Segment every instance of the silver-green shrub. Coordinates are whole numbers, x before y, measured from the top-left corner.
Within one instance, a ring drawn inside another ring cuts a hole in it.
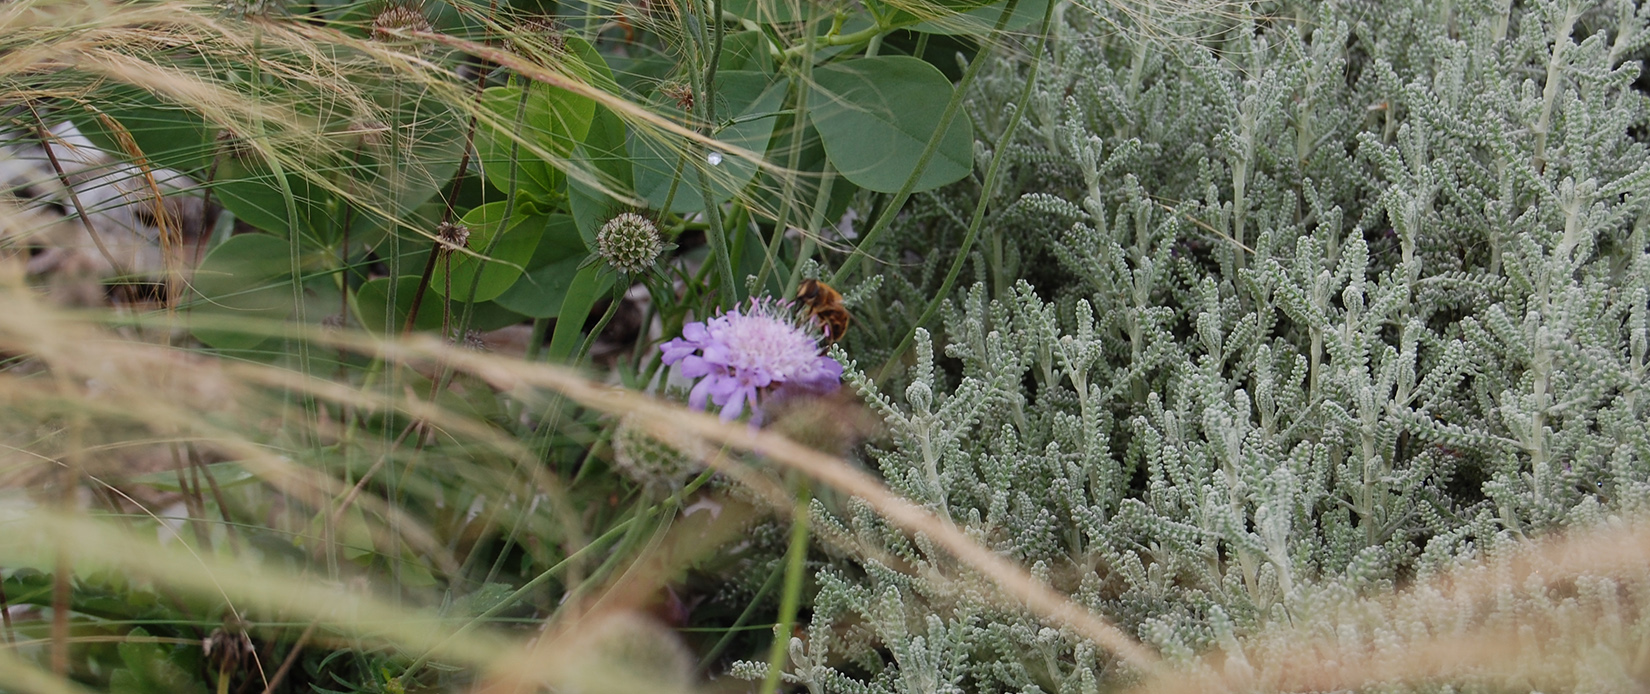
[[[1229,664],[1246,658],[1240,638],[1275,627],[1319,628],[1328,642],[1376,647],[1413,632],[1452,633],[1425,614],[1396,612],[1372,629],[1337,627],[1334,605],[1427,578],[1527,537],[1650,511],[1650,107],[1639,72],[1650,42],[1650,9],[1629,2],[1430,0],[1250,3],[1242,20],[1221,13],[1132,32],[1133,20],[1093,0],[1063,7],[1029,103],[1016,104],[1028,62],[1006,58],[987,69],[968,108],[980,140],[974,179],[916,201],[880,257],[928,260],[886,280],[848,343],[860,365],[880,364],[936,290],[958,246],[975,200],[988,199],[991,212],[937,336],[918,331],[915,368],[891,386],[851,374],[890,429],[869,456],[888,483],[1139,636],[1175,662],[1222,649]],[[820,571],[808,639],[793,641],[789,681],[823,692],[1099,691],[1131,676],[1103,653],[1006,607],[922,537],[907,537],[855,505],[815,505],[821,531],[865,542],[904,566],[838,556]],[[1470,623],[1555,606],[1605,606],[1637,644],[1650,635],[1635,611],[1650,604],[1646,591],[1602,578],[1574,596],[1511,596]],[[1575,662],[1577,688],[1630,689],[1636,666],[1602,667],[1597,656]],[[980,190],[986,164],[1001,146],[1009,171],[996,191]],[[1026,118],[1013,142],[996,141],[1012,108]]]

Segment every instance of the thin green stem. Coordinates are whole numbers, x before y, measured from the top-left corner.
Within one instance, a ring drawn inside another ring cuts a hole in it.
[[[707,241],[711,248],[720,283],[723,289],[722,305],[731,305],[737,299],[738,287],[734,276],[728,244],[720,209],[716,202],[707,164],[696,163],[703,208],[708,226],[706,233]],[[721,21],[722,0],[713,0],[711,18],[712,39],[709,52],[700,54],[706,58],[703,76],[697,80],[695,103],[702,107],[701,133],[710,134],[710,124],[715,122],[715,81],[723,40],[723,25]],[[701,158],[708,158],[710,153],[707,147],[700,146],[694,148]]]
[[[786,574],[780,567],[776,566],[735,621],[699,662],[695,672],[704,673],[720,654],[724,651],[741,629],[755,613],[760,604],[774,588],[778,586],[780,578]]]
[[[758,274],[755,286],[759,288],[763,286],[770,270],[776,266],[779,247],[784,239],[793,198],[796,193],[796,182],[808,108],[808,98],[810,90],[813,54],[811,49],[804,52],[798,73],[797,85],[790,147],[788,153],[784,184],[780,199],[780,208],[775,220],[772,236],[765,250],[765,261]],[[811,22],[811,15],[805,19]]]
[[[824,223],[824,218],[828,208],[836,176],[834,169],[827,160],[824,167],[822,180],[816,195],[808,226],[808,233],[803,235],[798,255],[793,266],[784,291],[787,297],[794,294],[801,281],[801,268],[814,252],[815,246],[813,234],[818,233]]]
[[[793,516],[792,532],[786,558],[787,562],[779,616],[774,628],[774,640],[769,651],[769,666],[761,692],[777,692],[781,681],[781,675],[786,661],[790,635],[794,627],[799,606],[806,564],[806,558],[810,528],[809,503],[812,496],[806,481],[798,481],[796,497],[797,501]]]
[[[981,228],[1001,170],[1001,166],[1026,109],[1038,75],[1038,70],[1047,47],[1053,6],[1052,1],[1045,12],[1041,26],[1041,39],[1032,60],[1025,82],[1014,109],[994,150],[968,229],[944,280],[908,333],[885,362],[876,379],[879,383],[889,372],[890,368],[899,363],[904,352],[914,341],[916,330],[933,319],[941,304],[950,294]],[[1005,14],[1012,9],[1012,0],[1010,5]]]
[[[990,59],[983,50],[969,64],[955,88],[939,121],[917,162],[916,166],[899,190],[883,209],[872,228],[861,238],[860,242],[831,279],[831,283],[840,285],[846,280],[869,249],[873,247],[909,198],[919,179],[936,153],[940,144],[959,110],[964,97],[983,65]],[[1020,0],[1008,0],[992,32],[993,37],[1001,35]]]
[[[807,51],[828,47],[856,45],[869,42],[885,33],[914,25],[919,22],[894,22],[885,25],[879,22],[867,28],[846,34],[837,34],[831,33],[793,46],[783,51],[782,55],[786,58],[796,57]]]
[[[586,358],[600,335],[614,317],[623,303],[623,294],[618,294],[610,297],[609,305],[599,320],[580,345],[574,357],[573,364],[580,364]]]

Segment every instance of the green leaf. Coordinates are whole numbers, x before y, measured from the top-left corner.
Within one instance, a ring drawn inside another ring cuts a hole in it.
[[[789,23],[803,20],[807,3],[791,0],[723,0],[723,11],[760,24],[781,23]]]
[[[718,62],[719,71],[749,71],[767,73],[773,72],[773,59],[766,36],[760,31],[751,30],[727,35],[724,40],[723,49]]]
[[[928,33],[946,35],[986,36],[994,29],[1006,4],[1006,0],[1000,0],[984,6],[974,8],[953,16],[927,21],[912,27],[913,30]],[[1020,0],[1004,29],[1010,31],[1022,30],[1041,20],[1051,0]]]
[[[123,667],[113,671],[110,676],[108,691],[112,694],[207,694],[206,686],[170,658],[160,644],[140,641],[122,641],[117,648]],[[127,634],[129,638],[144,639],[150,635],[139,626]]]
[[[916,167],[919,157],[936,129],[954,89],[937,68],[919,59],[902,56],[888,56],[849,61],[817,68],[810,98],[811,119],[822,139],[830,160],[849,181],[866,189],[887,193],[897,192]],[[932,189],[965,177],[972,168],[973,129],[966,117],[956,117],[946,131],[926,170],[919,177],[913,193]]]
[[[297,216],[296,224],[291,220],[279,180],[264,162],[226,157],[220,166],[218,183],[214,186],[214,192],[225,208],[238,219],[262,231],[279,236],[288,236],[295,225],[300,237],[317,244],[327,235],[323,231],[331,222],[332,195],[296,173],[288,172],[285,177],[291,191]]]
[[[515,206],[509,225],[497,242],[493,241],[504,221],[503,217],[510,204],[507,200],[482,205],[471,210],[461,221],[470,231],[468,249],[477,254],[487,254],[487,258],[454,251],[438,261],[432,280],[432,290],[443,296],[451,296],[459,300],[490,301],[502,294],[520,278],[549,223],[549,217]],[[473,283],[475,287],[474,297],[469,294]],[[481,279],[476,283],[478,273]]]
[[[597,111],[587,138],[574,153],[581,169],[598,178],[604,186],[613,191],[629,191],[633,186],[633,173],[626,145],[627,128],[623,120],[606,108]],[[569,184],[569,207],[586,246],[594,245],[596,231],[609,219],[629,208],[625,204],[585,182],[575,179]]]
[[[539,245],[528,265],[528,270],[522,278],[496,299],[498,305],[526,316],[537,318],[550,318],[558,316],[574,277],[589,253],[572,218],[566,215],[552,215]],[[617,275],[607,274],[605,283],[598,290],[606,292]]]
[[[522,85],[492,87],[484,90],[480,106],[493,117],[479,122],[476,134],[476,148],[485,176],[499,191],[508,191],[510,185],[512,145],[518,137],[522,144],[516,147],[518,193],[546,202],[554,199],[565,184],[565,178],[555,162],[546,160],[532,150],[537,148],[558,159],[568,157],[590,129],[597,107],[593,100],[566,90],[537,82],[528,82],[525,110],[521,111]],[[570,72],[584,76],[593,72],[584,62],[571,60],[567,63],[578,67]],[[521,122],[517,123],[518,110],[522,115]]]
[[[151,166],[168,168],[192,174],[198,173],[209,165],[215,151],[214,132],[197,113],[168,102],[157,95],[121,84],[100,91],[93,103],[127,130]],[[107,151],[117,153],[119,158],[126,159],[115,134],[93,113],[76,109],[67,111],[82,134]]]
[[[388,291],[390,278],[378,278],[364,283],[351,298],[360,324],[375,333],[381,333],[388,323],[397,332],[404,323],[420,278],[409,275],[399,278],[396,294],[396,307],[392,322],[388,322]],[[475,304],[471,330],[484,331],[496,329],[522,321],[525,317],[491,302]],[[443,298],[432,291],[425,294],[414,328],[418,330],[439,330],[443,322]],[[452,322],[456,326],[462,304],[454,302]]]
[[[223,350],[244,350],[256,347],[269,339],[267,334],[224,327],[221,318],[285,321],[295,309],[291,278],[290,248],[287,240],[264,234],[244,234],[232,237],[210,251],[194,274],[192,286],[199,298],[190,307],[190,322],[194,336],[209,346]]]
[[[583,326],[595,302],[605,291],[603,275],[610,277],[604,282],[607,286],[611,285],[611,273],[604,272],[601,264],[590,264],[578,270],[571,283],[560,309],[548,353],[549,360],[553,363],[566,363],[578,345]]]
[[[295,227],[299,235],[316,244],[332,243],[341,237],[343,219],[350,219],[353,239],[363,240],[381,235],[388,225],[386,219],[407,221],[411,214],[451,181],[464,150],[467,121],[458,111],[433,99],[415,99],[401,92],[406,88],[379,84],[373,94],[389,120],[361,133],[347,132],[348,124],[332,123],[324,126],[345,142],[340,150],[325,156],[306,151],[300,154],[301,163],[285,159],[281,160],[298,218],[289,220],[285,192],[271,165],[254,149],[238,156],[220,156],[214,190],[223,205],[239,219],[269,233],[285,237]],[[346,205],[355,205],[356,211],[346,214]]]
[[[629,143],[637,194],[648,202],[651,209],[662,209],[668,196],[671,201],[671,211],[679,213],[697,212],[703,209],[697,166],[707,166],[711,174],[712,191],[718,203],[731,199],[755,177],[759,167],[755,162],[731,154],[732,148],[740,148],[761,154],[766,151],[788,88],[785,81],[772,82],[769,76],[759,72],[732,71],[718,74],[716,119],[729,125],[714,135],[714,139],[730,145],[730,150],[715,153],[719,163],[684,161],[681,151],[698,151],[680,138],[667,134],[668,141],[633,133]],[[682,178],[671,198],[671,186],[679,167]]]

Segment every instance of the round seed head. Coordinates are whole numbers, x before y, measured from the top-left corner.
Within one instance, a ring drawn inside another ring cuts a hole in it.
[[[678,447],[653,437],[640,424],[636,415],[628,415],[621,419],[614,432],[612,442],[615,466],[622,475],[649,490],[663,494],[668,494],[680,488],[690,475],[697,473],[702,467],[698,460]]]
[[[651,221],[636,213],[623,213],[606,222],[598,231],[596,241],[596,252],[614,268],[627,273],[640,273],[651,267],[663,250],[663,245],[656,227]]]
[[[470,231],[466,225],[449,222],[442,222],[437,229],[437,242],[441,251],[450,252],[468,247]]]
[[[432,26],[421,9],[409,5],[399,4],[389,4],[373,18],[371,33],[373,40],[389,44],[410,45],[417,45],[419,52],[427,52],[433,48],[427,43],[410,38],[406,35],[432,31]]]
[[[257,17],[268,17],[276,9],[282,5],[278,0],[222,0],[221,4],[224,14],[249,19]]]

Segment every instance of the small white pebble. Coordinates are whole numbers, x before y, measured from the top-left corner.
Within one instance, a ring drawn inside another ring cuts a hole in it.
[[[707,158],[708,163],[712,166],[718,166],[723,160],[723,156],[720,152],[712,151],[708,153]]]

